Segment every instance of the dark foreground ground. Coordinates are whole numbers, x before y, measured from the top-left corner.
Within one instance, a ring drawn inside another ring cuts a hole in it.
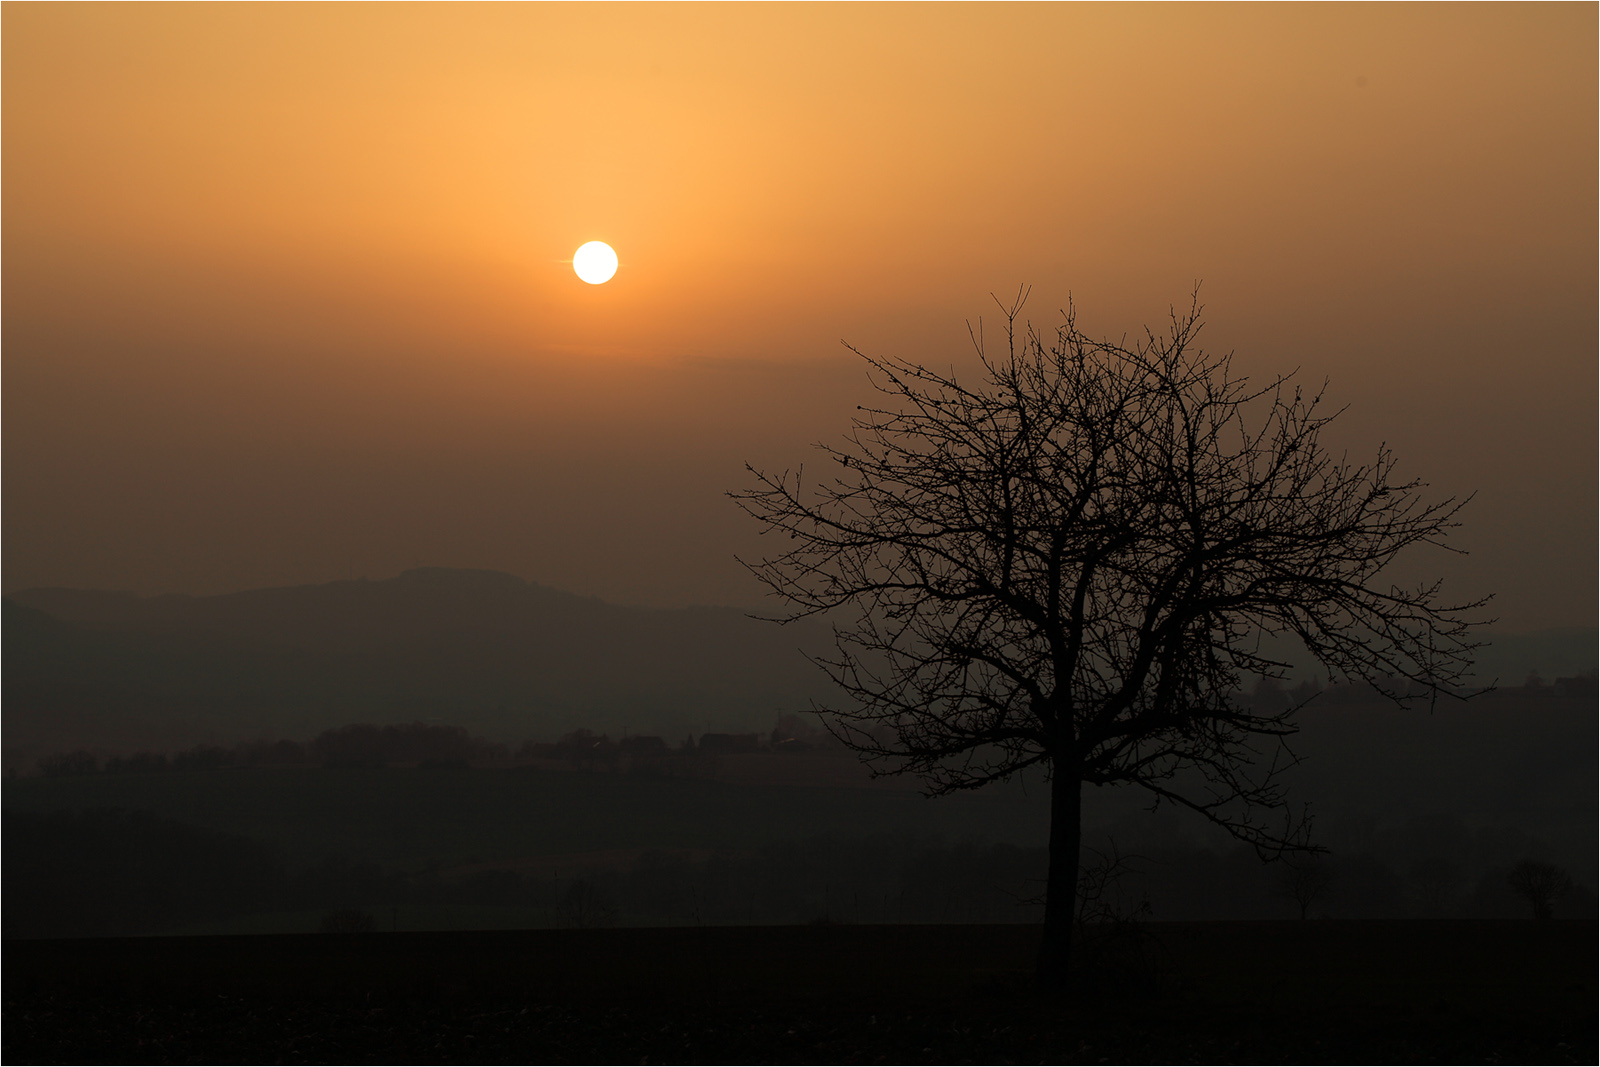
[[[1046,994],[1027,977],[1038,929],[1028,926],[811,926],[14,941],[4,943],[4,1063],[962,1063],[1596,1063],[1596,922],[1314,922],[1149,924],[1132,931],[1096,931],[1080,952],[1088,975],[1078,988]]]

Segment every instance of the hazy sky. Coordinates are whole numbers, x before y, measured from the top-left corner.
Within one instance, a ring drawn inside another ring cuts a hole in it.
[[[1495,590],[1503,628],[1594,623],[1597,579],[1597,9],[1595,5],[1009,6],[6,5],[3,11],[4,588],[63,585],[196,593],[394,573],[417,564],[494,568],[619,602],[753,604],[759,589],[731,558],[762,544],[723,493],[747,484],[741,464],[790,465],[846,429],[865,380],[839,339],[877,353],[965,366],[968,317],[993,316],[988,293],[1033,284],[1032,316],[1047,323],[1071,293],[1089,332],[1117,335],[1160,319],[1202,279],[1207,342],[1255,373],[1297,368],[1350,408],[1337,439],[1365,453],[1383,439],[1442,495],[1478,492],[1457,539],[1470,558],[1419,558],[1465,596]],[[571,253],[590,238],[611,242],[623,263],[613,282],[592,288],[572,275]]]

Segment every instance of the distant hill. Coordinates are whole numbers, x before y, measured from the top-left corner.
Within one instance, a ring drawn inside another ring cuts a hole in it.
[[[828,681],[798,650],[826,648],[830,636],[820,623],[774,626],[725,607],[660,610],[621,607],[551,589],[498,572],[428,568],[408,571],[393,579],[266,589],[216,596],[160,596],[63,589],[29,589],[4,598],[4,733],[7,765],[69,747],[120,750],[303,735],[354,721],[442,721],[506,740],[551,737],[575,727],[665,735],[675,742],[691,731],[769,729],[777,712],[801,710],[827,692]]]
[[[827,626],[815,621],[780,627],[726,608],[655,610],[609,605],[496,572],[426,568],[383,581],[348,581],[201,597],[159,596],[64,589],[29,589],[5,597],[3,623],[4,761],[25,768],[47,753],[82,747],[109,753],[265,738],[307,738],[325,729],[354,722],[427,722],[458,725],[499,740],[550,739],[579,726],[613,733],[660,734],[675,744],[691,733],[766,731],[780,712],[801,710],[831,694],[828,681],[799,651],[831,648]],[[1487,636],[1478,671],[1481,680],[1517,686],[1533,671],[1548,680],[1595,669],[1597,631],[1592,627]]]

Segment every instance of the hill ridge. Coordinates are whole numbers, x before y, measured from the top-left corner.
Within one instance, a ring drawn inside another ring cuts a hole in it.
[[[383,581],[350,580],[195,597],[143,597],[92,590],[25,589],[4,598],[6,760],[16,748],[171,744],[179,723],[197,741],[236,741],[259,735],[294,736],[348,722],[428,718],[507,740],[553,736],[578,725],[672,735],[709,730],[766,730],[779,712],[800,711],[828,692],[826,680],[798,651],[828,640],[820,623],[778,628],[731,608],[658,609],[615,605],[494,572],[420,567]]]

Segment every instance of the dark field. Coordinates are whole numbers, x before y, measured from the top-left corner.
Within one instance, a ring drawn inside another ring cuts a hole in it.
[[[1594,1063],[1596,1059],[1596,922],[1315,922],[1161,923],[1091,935],[1079,957],[1090,965],[1080,988],[1049,994],[1034,989],[1027,975],[1038,930],[1024,925],[748,927],[14,941],[5,945],[4,1060],[9,1063],[96,1062],[656,1062],[1195,1062]]]
[[[588,926],[801,925],[820,918],[854,924],[1038,922],[1048,811],[1041,782],[1022,779],[930,802],[905,777],[871,781],[849,753],[814,751],[722,758],[680,774],[510,766],[441,768],[287,767],[21,777],[4,782],[5,933],[8,938],[311,933],[332,909],[360,909],[388,932]],[[1445,716],[1406,718],[1341,706],[1307,731],[1347,728],[1347,736],[1325,737],[1295,795],[1315,799],[1317,840],[1331,849],[1332,885],[1313,902],[1312,919],[1519,919],[1529,908],[1507,888],[1507,871],[1528,857],[1570,869],[1578,888],[1557,903],[1557,918],[1594,917],[1594,708],[1552,699],[1541,705],[1473,706],[1472,731],[1491,735],[1480,748],[1464,754],[1433,735]],[[1152,816],[1142,796],[1105,789],[1087,797],[1085,845],[1138,858],[1115,886],[1122,908],[1162,922],[1295,918],[1297,907],[1282,893],[1283,868],[1167,809]],[[1522,744],[1491,730],[1502,718],[1522,725]],[[1404,752],[1415,756],[1416,773],[1404,774]]]
[[[405,768],[287,768],[20,779],[4,783],[5,804],[17,810],[59,811],[104,808],[145,811],[190,824],[278,843],[295,859],[309,862],[344,855],[399,869],[450,868],[487,862],[506,863],[599,850],[753,847],[769,841],[845,833],[943,833],[960,838],[1009,830],[1011,835],[1043,841],[1048,809],[1018,784],[929,803],[908,778],[871,782],[852,755],[829,753],[794,757],[761,756],[720,761],[719,771],[729,775],[752,763],[769,776],[788,771],[806,783],[549,771],[531,767],[424,770]]]

